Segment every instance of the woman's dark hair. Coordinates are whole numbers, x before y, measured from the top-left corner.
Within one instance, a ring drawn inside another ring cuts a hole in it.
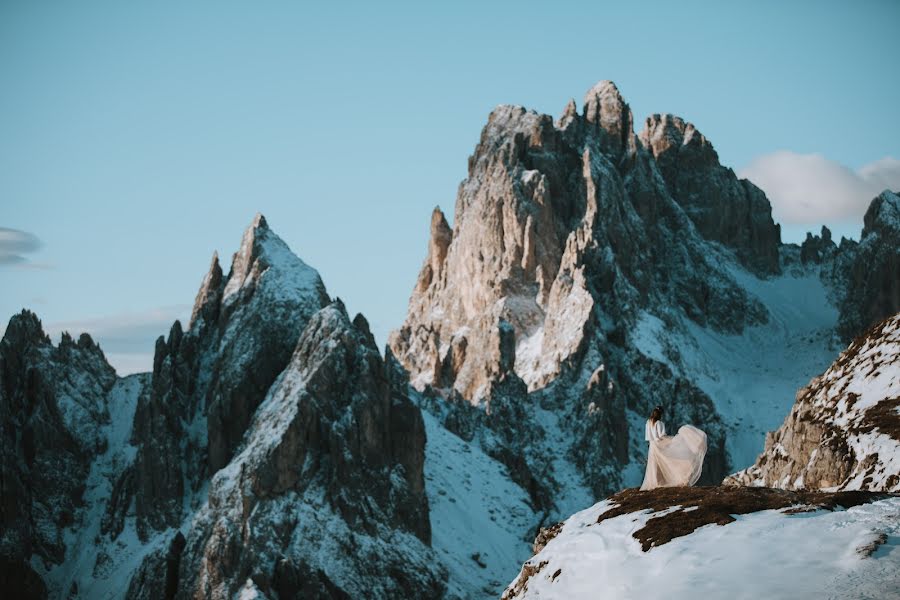
[[[653,409],[650,415],[651,422],[655,422],[660,420],[662,415],[662,406],[657,406],[653,408]]]

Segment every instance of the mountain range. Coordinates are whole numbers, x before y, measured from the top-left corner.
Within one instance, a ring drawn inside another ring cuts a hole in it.
[[[647,526],[679,507],[697,506],[697,528],[746,513],[747,540],[782,527],[767,511],[807,509],[818,515],[855,511],[847,530],[882,541],[848,568],[893,544],[900,486],[897,414],[900,374],[900,196],[887,190],[871,201],[860,240],[834,242],[826,227],[799,245],[782,243],[765,193],[721,164],[712,145],[694,125],[672,115],[651,115],[636,134],[633,115],[614,84],[603,80],[554,119],[519,106],[501,105],[491,112],[458,190],[452,229],[440,207],[432,212],[428,248],[403,322],[380,351],[362,314],[351,317],[315,270],[294,254],[258,213],[248,227],[226,275],[215,253],[196,296],[189,324],[176,323],[156,343],[152,372],[118,377],[88,332],[52,344],[36,314],[26,309],[11,319],[0,345],[0,568],[6,590],[20,598],[381,598],[596,597],[587,552],[603,547],[605,560],[632,578],[706,535],[684,559],[688,570],[721,545],[705,528],[670,537],[671,546],[628,547],[624,514],[639,515]],[[701,487],[636,497],[646,458],[644,419],[654,405],[663,405],[669,426],[691,422],[709,435]],[[795,542],[806,548],[821,529],[838,526],[823,517],[790,524]],[[876,592],[885,578],[869,574]],[[845,539],[821,547],[833,552]]]

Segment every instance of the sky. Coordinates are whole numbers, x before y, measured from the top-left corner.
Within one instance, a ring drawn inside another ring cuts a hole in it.
[[[881,186],[900,188],[900,128],[897,111],[900,4],[894,1],[830,2],[455,2],[451,3],[255,2],[82,2],[3,0],[0,9],[0,326],[24,307],[36,312],[56,342],[61,331],[92,333],[120,373],[151,369],[153,342],[177,318],[185,320],[214,251],[219,251],[225,269],[257,210],[300,257],[319,271],[331,296],[341,296],[350,311],[366,314],[379,344],[404,320],[408,299],[426,252],[431,210],[438,204],[452,221],[457,188],[490,110],[500,103],[518,104],[556,116],[600,79],[613,79],[633,110],[638,130],[650,113],[674,113],[694,123],[714,145],[723,163],[766,190],[787,242],[828,224],[836,236],[859,237],[864,210]]]

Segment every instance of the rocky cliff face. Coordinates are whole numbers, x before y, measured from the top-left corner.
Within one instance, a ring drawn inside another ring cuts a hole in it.
[[[429,252],[412,295],[406,324],[391,336],[391,347],[419,384],[449,383],[472,401],[483,397],[487,381],[497,372],[490,334],[501,317],[514,327],[516,346],[516,368],[533,390],[557,376],[563,363],[583,350],[595,317],[604,312],[631,315],[641,308],[663,302],[681,307],[692,320],[737,332],[746,324],[766,319],[764,313],[729,277],[707,258],[703,240],[665,186],[658,163],[633,134],[631,111],[611,82],[601,82],[586,94],[582,116],[571,103],[559,121],[515,106],[499,106],[489,117],[458,196],[453,231],[437,208],[433,216]],[[774,257],[777,271],[777,238],[771,238],[764,263]],[[744,230],[744,221],[729,222],[731,213],[716,217],[735,229]],[[769,209],[764,203],[755,217],[764,221]]]
[[[871,325],[900,311],[900,195],[886,190],[873,200],[864,217],[864,226],[860,242],[846,271],[846,293],[841,304],[841,313],[839,332],[847,342]]]
[[[686,212],[703,237],[721,243],[734,250],[744,265],[761,275],[779,273],[780,227],[774,223],[771,214],[771,207],[763,192],[748,180],[738,179],[732,170],[722,166],[712,145],[692,124],[674,116],[656,114],[647,118],[639,139],[654,157],[671,195]]]
[[[302,330],[312,315],[329,301],[318,273],[297,258],[267,224],[262,215],[257,215],[246,231],[227,277],[223,277],[216,254],[198,292],[187,332],[179,322],[174,323],[167,338],[157,339],[150,396],[138,404],[132,442],[139,448],[133,470],[122,476],[132,481],[140,535],[178,525],[184,515],[185,499],[196,495],[207,478],[228,463],[253,414],[277,376],[284,370]]]
[[[110,420],[108,396],[116,381],[115,372],[89,335],[83,333],[76,342],[67,332],[63,334],[58,346],[53,346],[34,313],[24,310],[11,319],[0,345],[0,435],[0,559],[3,563],[5,593],[24,598],[43,597],[47,592],[42,576],[44,571],[62,563],[66,558],[65,528],[78,524],[77,518],[91,461],[107,447],[101,428]]]
[[[331,302],[317,273],[290,252],[259,215],[247,230],[228,277],[222,277],[216,257],[199,290],[188,332],[175,323],[167,340],[158,340],[151,395],[137,409],[133,442],[139,447],[133,471],[138,495],[145,479],[146,498],[136,504],[138,534],[161,541],[130,580],[128,598],[173,597],[230,597],[245,588],[265,595],[326,597],[414,595],[439,595],[446,578],[430,551],[430,526],[423,479],[424,429],[419,411],[407,398],[405,374],[392,358],[381,359],[365,320],[360,314],[351,323],[340,301]],[[184,537],[162,533],[167,525],[183,528]]]
[[[897,411],[900,406],[900,313],[878,324],[859,337],[842,353],[831,367],[797,393],[797,401],[781,428],[766,436],[765,449],[754,465],[729,477],[725,482],[737,485],[765,486],[792,489],[822,489],[900,491],[900,416]]]
[[[635,351],[630,334],[643,312],[657,313],[674,326],[684,319],[719,331],[740,332],[746,325],[766,322],[767,312],[757,300],[745,293],[722,264],[735,258],[761,274],[778,272],[778,232],[763,194],[720,165],[711,145],[682,120],[669,116],[650,121],[642,139],[634,134],[632,113],[612,82],[601,82],[586,94],[581,114],[571,102],[558,121],[517,106],[500,106],[491,113],[457,196],[453,230],[437,208],[432,217],[428,254],[413,292],[405,325],[391,335],[389,344],[420,390],[429,387],[489,409],[492,386],[510,373],[523,382],[514,401],[523,406],[536,404],[556,414],[566,433],[529,434],[529,439],[569,438],[567,457],[574,460],[595,493],[620,486],[622,466],[633,459],[629,444],[642,451],[627,432],[633,415],[646,413],[653,404],[642,389],[681,389],[671,397],[675,419],[690,415],[711,432],[710,470],[725,473],[724,432],[709,398],[670,370],[638,364],[655,361]],[[543,428],[522,419],[503,427],[532,432]],[[551,470],[535,458],[523,480]],[[557,452],[548,448],[531,452],[536,456]],[[549,474],[546,488],[558,487]],[[519,447],[514,455],[530,454]]]
[[[440,597],[444,577],[430,549],[430,528],[423,472],[425,437],[421,415],[406,395],[405,375],[391,358],[383,361],[360,314],[351,322],[339,300],[312,316],[285,370],[280,374],[257,411],[236,457],[212,478],[208,502],[196,515],[181,558],[177,597],[232,597],[249,578],[262,594],[280,597]],[[141,590],[132,597],[155,597]],[[307,581],[308,573],[318,573],[318,580]]]

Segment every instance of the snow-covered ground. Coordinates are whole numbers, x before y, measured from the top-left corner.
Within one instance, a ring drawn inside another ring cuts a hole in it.
[[[137,449],[129,444],[135,408],[143,386],[149,378],[149,374],[134,374],[118,380],[107,398],[110,421],[101,431],[108,444],[105,452],[96,458],[89,473],[84,494],[84,506],[76,516],[73,526],[65,531],[66,560],[48,571],[35,559],[32,566],[40,573],[46,573],[44,579],[48,586],[51,598],[67,598],[73,585],[77,586],[77,597],[103,599],[124,598],[130,578],[145,556],[165,540],[163,536],[144,545],[137,537],[133,517],[126,518],[123,532],[112,542],[100,532],[101,522],[117,478],[134,459]]]
[[[774,509],[736,516],[736,521],[723,526],[710,524],[644,552],[632,533],[642,528],[651,517],[649,510],[626,514],[597,523],[598,517],[612,506],[605,500],[570,517],[558,535],[527,563],[536,567],[546,561],[538,573],[529,578],[526,590],[514,597],[570,600],[606,598],[628,599],[653,598],[685,599],[708,598],[750,599],[769,598],[900,598],[900,498],[896,497],[833,512],[825,510],[789,515]],[[884,541],[869,557],[858,550],[882,536]]]
[[[795,400],[796,392],[830,365],[840,350],[833,338],[839,311],[829,302],[827,291],[817,275],[794,276],[790,274],[762,280],[735,266],[730,272],[742,287],[761,301],[769,311],[769,323],[748,328],[740,336],[720,333],[685,320],[686,331],[678,332],[667,329],[661,319],[646,314],[637,326],[633,340],[644,354],[664,362],[700,387],[713,401],[728,429],[727,446],[734,471],[749,466],[762,451],[766,433],[779,427]]]
[[[448,598],[497,598],[520,564],[531,555],[531,543],[540,517],[530,507],[527,494],[509,479],[506,467],[484,453],[477,445],[468,443],[447,430],[427,411],[422,410],[427,440],[426,447],[425,474],[432,532],[432,546],[449,571]]]

